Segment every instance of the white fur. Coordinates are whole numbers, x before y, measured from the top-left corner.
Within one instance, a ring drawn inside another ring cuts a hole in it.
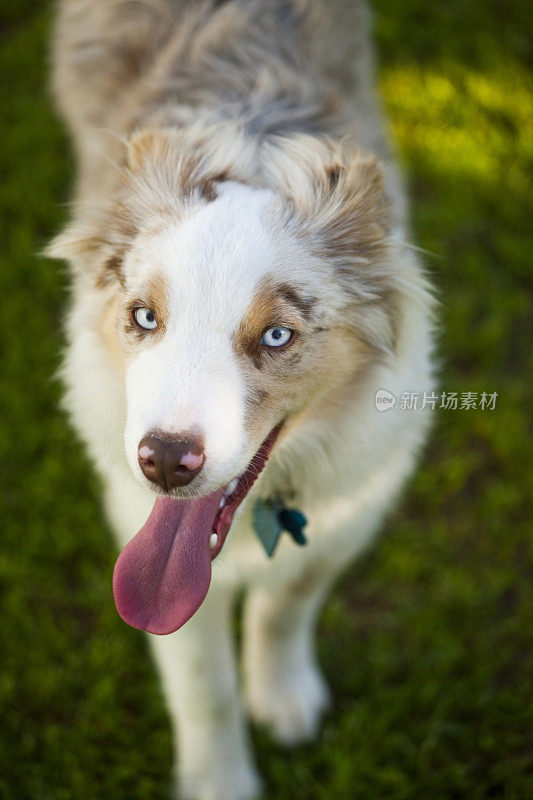
[[[271,192],[234,183],[221,185],[219,197],[186,220],[151,236],[142,237],[138,246],[134,245],[125,265],[126,274],[132,275],[134,288],[136,271],[145,277],[147,263],[165,277],[169,288],[170,304],[168,329],[162,342],[143,350],[129,364],[126,377],[127,420],[125,438],[127,456],[131,469],[143,485],[148,485],[137,463],[137,446],[143,435],[156,428],[173,434],[196,429],[204,436],[206,461],[198,491],[208,493],[246,469],[257,447],[246,441],[244,427],[244,386],[232,345],[232,339],[262,277],[275,269],[282,256],[276,250],[261,217],[274,199]]]

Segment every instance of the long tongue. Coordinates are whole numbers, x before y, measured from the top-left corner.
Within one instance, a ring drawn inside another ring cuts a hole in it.
[[[121,552],[115,566],[113,578],[113,592],[118,613],[130,626],[158,634],[168,634],[180,628],[198,609],[206,596],[211,581],[211,555],[209,541],[213,523],[223,492],[219,491],[199,499],[177,500],[168,496],[157,498],[152,511],[143,527]]]

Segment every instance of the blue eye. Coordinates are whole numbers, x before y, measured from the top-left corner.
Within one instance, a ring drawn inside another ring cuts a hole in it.
[[[261,344],[270,347],[280,347],[286,344],[291,340],[293,331],[285,327],[278,326],[269,329],[264,333],[261,339]]]
[[[134,309],[134,317],[137,324],[142,328],[146,330],[153,330],[157,328],[157,322],[154,313],[150,309],[143,307]]]

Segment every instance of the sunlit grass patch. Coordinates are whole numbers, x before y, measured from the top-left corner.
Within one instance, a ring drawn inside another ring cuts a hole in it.
[[[444,180],[455,180],[457,174],[466,180],[472,178],[494,188],[523,192],[529,187],[528,172],[533,156],[533,98],[531,81],[525,71],[516,69],[485,74],[444,64],[439,72],[434,67],[400,66],[384,69],[381,81],[381,88],[390,114],[393,133],[408,162],[420,169],[439,175]]]

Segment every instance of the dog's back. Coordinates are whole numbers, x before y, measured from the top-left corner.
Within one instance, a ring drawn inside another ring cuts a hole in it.
[[[237,92],[252,88],[264,71],[284,63],[305,68],[308,99],[320,97],[326,75],[347,95],[365,83],[363,58],[369,59],[370,45],[367,33],[368,21],[366,7],[358,0],[333,0],[326,11],[315,3],[296,0],[229,0],[225,2],[176,0],[132,3],[128,0],[64,0],[59,7],[54,40],[54,86],[58,103],[65,118],[74,129],[105,126],[117,104],[121,104],[129,89],[155,70],[161,70],[176,77],[175,92],[180,95],[193,87],[208,87],[223,76],[228,86],[233,78],[226,70],[204,74],[205,57],[219,57],[229,63],[233,57],[238,74],[232,88]],[[290,94],[291,87],[279,83],[276,90],[280,96]],[[315,23],[317,14],[321,15],[320,37]],[[237,56],[234,45],[238,41]]]
[[[386,166],[385,179],[397,225],[405,224],[405,201],[400,178],[390,154],[374,86],[374,62],[369,31],[369,12],[363,0],[333,0],[325,5],[318,0],[198,0],[167,0],[133,3],[128,0],[65,0],[60,5],[55,32],[53,84],[57,105],[72,133],[80,162],[80,191],[91,188],[108,168],[102,157],[114,161],[121,148],[120,137],[127,137],[151,108],[158,110],[157,124],[189,124],[201,110],[211,107],[215,116],[242,117],[252,133],[266,134],[302,131],[343,136],[375,154]],[[180,104],[179,119],[170,111],[175,99]]]

